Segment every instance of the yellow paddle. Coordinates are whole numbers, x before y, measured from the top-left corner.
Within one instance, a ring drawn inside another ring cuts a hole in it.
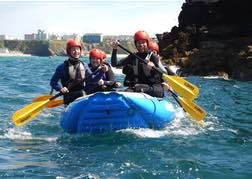
[[[52,102],[53,100],[62,95],[64,95],[61,93],[59,93],[54,96],[50,97],[48,96],[50,95],[43,96],[36,98],[36,102],[34,102],[17,111],[13,114],[12,119],[13,123],[18,126],[21,126],[33,119],[33,118],[39,114],[44,107],[52,107],[57,104],[55,103],[61,104],[63,101]],[[72,89],[79,84],[87,80],[89,80],[90,77],[101,69],[102,68],[99,68],[82,80],[78,80],[74,83],[67,89],[71,90]]]
[[[182,96],[187,99],[191,101],[197,97],[199,93],[199,89],[194,85],[190,83],[184,79],[178,76],[171,76],[164,73],[162,75],[163,80],[172,87],[174,91]]]
[[[54,96],[47,94],[49,95],[45,95],[37,97],[34,99],[33,98],[33,102],[43,101],[51,98],[52,97]]]
[[[153,67],[155,70],[162,74],[162,76],[163,80],[171,86],[174,90],[177,93],[183,97],[187,99],[192,101],[194,99],[198,96],[199,92],[199,91],[198,87],[194,85],[182,78],[177,76],[171,76],[166,74],[162,72],[162,70],[156,67]],[[120,44],[118,44],[118,46],[130,54],[135,56],[138,59],[144,63],[147,64],[147,62],[146,61],[135,54],[131,52]]]
[[[59,106],[63,104],[64,104],[64,100],[62,99],[58,99],[60,100],[54,100],[49,102],[46,107],[49,108],[54,108]]]
[[[65,103],[64,102],[63,99],[53,99],[55,100],[51,100],[46,106],[48,108],[53,108],[61,105]],[[33,102],[44,101],[53,97],[52,95],[43,95],[45,96],[40,96],[34,99]]]
[[[40,113],[43,108],[47,106],[50,102],[51,101],[62,95],[62,93],[59,93],[54,96],[48,99],[40,101],[34,102],[17,111],[13,114],[12,119],[13,123],[18,126],[22,126],[23,125],[31,120]]]
[[[191,101],[195,98],[196,98],[199,92],[199,89],[194,85],[180,77],[176,76],[172,76],[164,74],[159,68],[155,67],[153,68],[162,74],[162,77],[164,81],[170,85],[174,90],[176,92],[182,96],[185,98],[183,98],[179,96],[175,93],[173,91],[169,90],[172,94],[174,98],[178,103],[191,117],[199,122],[203,122],[203,120],[205,117],[207,113],[200,107],[196,104]],[[135,56],[138,59],[144,63],[147,64],[147,62],[138,56],[134,54],[122,46],[123,45],[118,44],[118,46],[130,54]]]
[[[183,98],[179,96],[175,93],[173,91],[169,90],[172,94],[172,95],[174,98],[178,103],[184,110],[185,111],[191,116],[191,118],[196,120],[197,121],[202,124],[204,119],[207,114],[202,108],[193,102]]]

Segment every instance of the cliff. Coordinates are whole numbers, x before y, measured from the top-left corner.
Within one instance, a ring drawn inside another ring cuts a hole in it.
[[[54,55],[61,56],[65,56],[66,54],[66,49],[65,51],[67,41],[63,40],[47,41],[37,41],[11,40],[0,40],[0,48],[6,48],[11,51],[16,51],[21,52],[25,54],[30,54],[36,56],[56,56]],[[88,44],[84,43],[83,46],[85,55],[90,50],[93,48],[98,48],[104,51],[105,51],[105,53],[109,54],[112,52],[112,48],[110,40],[106,42],[103,42],[99,44]],[[122,44],[127,48],[133,51],[134,49],[134,42],[132,41],[121,41],[121,45]],[[125,53],[123,50],[119,49],[117,53]]]
[[[50,49],[49,46],[49,42],[47,41],[32,41],[14,40],[2,40],[4,41],[0,41],[0,48],[6,48],[10,50],[11,51],[16,51],[21,52],[25,54],[29,54],[37,56],[47,56],[51,55]]]
[[[166,32],[162,34],[157,34],[161,51],[165,63],[170,64],[177,64],[181,66],[182,75],[227,75],[231,78],[245,81],[252,80],[252,0],[246,0],[241,1],[233,0],[186,0],[178,17],[179,25],[172,28],[171,32]]]

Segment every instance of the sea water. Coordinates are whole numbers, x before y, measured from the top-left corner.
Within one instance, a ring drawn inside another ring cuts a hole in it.
[[[41,114],[22,127],[15,127],[11,120],[12,113],[31,103],[34,98],[50,93],[49,81],[57,65],[64,61],[67,57],[0,57],[0,178],[8,178],[124,178],[233,178],[252,178],[252,82],[242,82],[212,77],[188,77],[187,80],[199,87],[200,91],[199,97],[194,101],[200,106],[205,109],[208,113],[203,127],[189,119],[182,110],[178,110],[177,118],[164,129],[160,130],[144,129],[128,129],[108,134],[96,135],[71,135],[64,133],[59,124],[59,116],[64,107],[62,106],[51,109],[44,109]],[[122,81],[124,77],[117,68],[116,73],[117,80]],[[87,58],[82,59],[88,63]],[[167,98],[172,99],[167,93]]]

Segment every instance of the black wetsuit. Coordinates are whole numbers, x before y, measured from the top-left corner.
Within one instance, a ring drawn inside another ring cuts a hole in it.
[[[57,91],[61,91],[59,90],[63,87],[67,87],[71,91],[68,93],[66,93],[62,96],[64,96],[64,103],[67,105],[73,101],[77,98],[82,96],[85,94],[84,89],[85,82],[83,81],[85,77],[87,79],[91,78],[91,72],[86,63],[79,61],[66,60],[66,61],[58,66],[54,74],[51,79],[50,83],[51,87]],[[71,76],[69,71],[69,67],[70,65],[74,66],[75,70],[75,79],[71,78]],[[62,85],[61,85],[57,82],[60,80]],[[81,73],[81,71],[80,64],[83,68]]]
[[[136,59],[136,57],[132,54],[118,61],[117,56],[117,51],[115,48],[112,53],[111,62],[111,63],[113,67],[123,67],[123,72],[126,76],[124,81],[124,85],[129,87],[129,89],[131,89],[136,92],[143,92],[156,97],[163,97],[164,93],[164,91],[161,83],[163,82],[162,79],[162,74],[158,72],[154,69],[149,69],[146,64],[145,64],[140,60]],[[158,59],[157,55],[152,54],[149,60],[154,63],[155,66],[158,67]],[[139,53],[139,52],[135,54],[144,60],[147,57],[148,53]]]

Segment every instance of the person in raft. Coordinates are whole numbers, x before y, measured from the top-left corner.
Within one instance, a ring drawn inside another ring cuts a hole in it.
[[[109,64],[105,62],[106,56],[105,52],[101,50],[94,48],[89,53],[89,58],[90,62],[88,65],[93,74],[92,75],[95,80],[91,80],[87,81],[85,88],[86,93],[89,94],[94,93],[100,91],[110,91],[114,89],[112,88],[117,88],[121,86],[121,84],[120,83],[115,81],[115,76],[110,65]],[[104,70],[101,70],[97,71],[98,68],[102,68]]]
[[[77,98],[82,96],[85,95],[84,87],[85,85],[85,78],[90,78],[92,77],[91,73],[92,73],[87,64],[81,61],[80,58],[82,50],[82,47],[80,42],[72,39],[67,42],[66,47],[66,51],[69,58],[57,67],[51,79],[50,84],[50,85],[54,90],[59,91],[63,94],[64,104],[67,105],[73,101]],[[61,84],[59,84],[59,79],[61,82]]]
[[[163,65],[161,61],[161,56],[159,54],[159,46],[156,42],[150,41],[148,44],[148,46],[149,50],[153,52],[154,54],[158,56],[159,61],[158,62],[159,67],[162,71],[163,72],[167,74],[167,70],[166,69]]]
[[[148,45],[149,50],[150,50],[155,54],[157,55],[159,59],[159,64],[158,62],[159,67],[162,71],[163,72],[169,75],[176,75],[171,71],[170,71],[169,67],[167,67],[163,66],[162,62],[161,61],[161,56],[159,54],[159,46],[156,42],[150,41]],[[174,91],[171,86],[164,82],[162,84],[165,91],[170,90],[170,91]]]
[[[134,54],[143,59],[147,61],[147,65],[140,60],[136,58],[133,54],[131,54],[124,58],[118,61],[117,56],[118,41],[114,41],[112,44],[113,48],[111,59],[111,63],[113,67],[123,67],[123,73],[126,75],[124,81],[124,86],[128,86],[128,91],[143,92],[156,97],[164,97],[164,90],[162,86],[162,74],[156,71],[153,67],[159,67],[158,63],[159,61],[158,57],[154,54],[150,55],[150,51],[148,49],[148,45],[150,41],[150,38],[147,32],[143,31],[139,31],[134,34],[134,42],[137,50],[138,51]]]

